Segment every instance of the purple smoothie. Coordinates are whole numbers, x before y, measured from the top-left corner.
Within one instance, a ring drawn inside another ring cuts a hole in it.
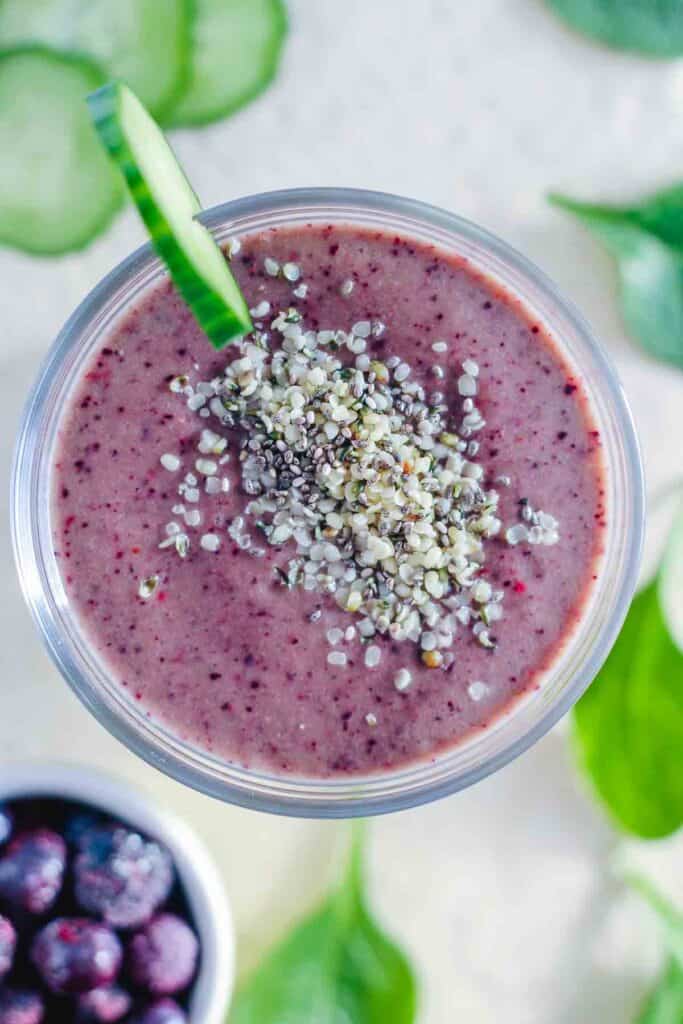
[[[112,674],[147,716],[171,729],[178,737],[220,758],[252,768],[317,777],[386,771],[434,756],[487,726],[522,695],[539,686],[581,616],[602,552],[605,521],[601,442],[583,390],[541,325],[535,324],[521,304],[456,257],[410,239],[338,225],[274,230],[243,238],[231,265],[251,307],[268,300],[274,313],[295,306],[309,330],[349,329],[356,321],[381,321],[387,329],[366,341],[371,360],[396,356],[410,364],[413,378],[431,393],[438,388],[457,418],[464,402],[457,386],[463,360],[476,360],[479,370],[477,403],[487,422],[476,438],[487,482],[499,481],[499,516],[505,527],[519,522],[525,500],[558,518],[560,541],[552,546],[506,543],[502,534],[486,542],[486,559],[480,578],[504,594],[504,616],[489,627],[495,646],[484,648],[469,630],[458,630],[445,666],[432,670],[421,662],[419,645],[378,634],[372,641],[382,651],[379,665],[368,669],[359,636],[334,647],[346,654],[346,665],[330,665],[328,633],[357,623],[330,595],[281,587],[276,569],[286,567],[292,545],[269,547],[257,559],[225,530],[248,507],[238,460],[238,435],[230,436],[231,461],[220,467],[231,489],[209,496],[202,491],[196,506],[204,521],[184,559],[172,547],[160,548],[184,472],[194,461],[202,428],[221,429],[214,417],[204,418],[168,385],[181,374],[196,384],[219,374],[237,353],[215,352],[169,283],[154,289],[115,327],[78,382],[61,422],[52,482],[54,545],[68,597],[88,640]],[[299,283],[270,275],[264,267],[266,257],[301,268]],[[222,539],[218,552],[202,549],[198,539],[208,528]],[[164,453],[176,454],[184,465],[177,474],[159,464]],[[159,580],[151,597],[140,597],[140,582],[154,574]],[[398,671],[410,667],[410,687],[401,693],[394,684]]]

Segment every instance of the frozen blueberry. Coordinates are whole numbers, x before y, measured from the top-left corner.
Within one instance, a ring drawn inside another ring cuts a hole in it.
[[[107,925],[80,918],[58,918],[44,927],[34,939],[31,950],[31,958],[48,988],[55,993],[82,993],[108,984],[114,980],[121,966],[122,948],[118,937]]]
[[[131,1007],[132,1002],[130,994],[118,986],[111,986],[99,987],[79,996],[77,1006],[77,1018],[78,1024],[114,1024],[119,1021],[127,1014]]]
[[[0,1024],[41,1024],[44,1017],[44,1006],[40,995],[32,992],[0,988]]]
[[[13,818],[11,813],[7,807],[3,805],[0,805],[0,845],[6,842],[11,836],[13,825]]]
[[[131,1021],[131,1024],[187,1024],[187,1017],[185,1013],[177,1003],[173,1000],[168,998],[164,998],[151,1005]]]
[[[163,913],[155,917],[140,931],[131,938],[128,951],[130,974],[137,985],[156,995],[171,995],[185,988],[194,977],[199,949],[196,936],[185,921],[173,914]]]
[[[66,846],[59,834],[47,829],[37,829],[15,835],[6,848],[0,860],[0,898],[32,914],[44,914],[54,903],[61,889],[66,862]]]
[[[8,973],[12,966],[17,938],[15,929],[10,920],[0,915],[0,980]]]
[[[75,861],[75,880],[76,899],[83,909],[101,916],[112,926],[118,928],[135,928],[148,921],[168,896],[173,883],[173,870],[170,856],[160,845],[118,825],[108,825],[88,830],[80,840],[81,851]]]
[[[99,822],[97,818],[94,814],[87,811],[80,811],[69,816],[64,827],[63,832],[66,841],[79,849],[82,842],[89,832],[98,826]]]

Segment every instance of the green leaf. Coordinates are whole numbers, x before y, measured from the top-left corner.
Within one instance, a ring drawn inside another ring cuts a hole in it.
[[[317,911],[303,921],[277,946],[236,994],[228,1024],[390,1024],[414,1024],[416,1008],[416,986],[410,967],[404,955],[374,923],[366,906],[363,888],[361,840],[357,831],[348,871],[341,885]]]
[[[658,916],[663,929],[668,950],[680,969],[683,970],[683,914],[666,899],[658,889],[642,876],[632,875],[630,879],[632,885],[648,903]]]
[[[683,970],[676,960],[672,958],[667,966],[655,988],[647,999],[637,1020],[637,1024],[683,1024]]]
[[[630,880],[634,887],[646,900],[658,916],[662,925],[670,957],[665,970],[655,988],[648,998],[638,1019],[637,1024],[683,1024],[683,916],[647,879],[637,876],[631,876]]]
[[[599,795],[617,823],[625,830],[647,838],[663,837],[676,831],[683,823],[683,654],[673,641],[661,606],[660,589],[669,572],[683,569],[680,561],[665,559],[664,566],[655,580],[636,596],[617,641],[598,676],[574,710],[574,735],[578,756]]]
[[[668,543],[666,556],[660,572],[660,598],[665,615],[669,624],[671,634],[679,649],[683,650],[683,502],[675,521],[675,525]],[[675,486],[677,491],[681,490],[681,481],[677,481]]]
[[[678,185],[657,194],[638,205],[630,207],[605,206],[579,202],[565,196],[551,195],[550,202],[576,215],[604,244],[617,261],[620,283],[622,313],[629,332],[653,355],[683,368],[683,185]]]
[[[683,0],[548,0],[549,6],[574,29],[611,47],[657,57],[674,57],[683,53]]]

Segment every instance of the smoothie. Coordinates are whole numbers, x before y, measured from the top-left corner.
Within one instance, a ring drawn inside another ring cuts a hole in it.
[[[383,772],[435,757],[489,725],[542,682],[582,614],[600,563],[605,525],[602,444],[582,387],[549,336],[520,303],[458,257],[417,241],[342,224],[272,229],[231,242],[230,264],[252,310],[255,333],[216,354],[170,283],[154,288],[117,324],[82,374],[61,420],[52,480],[54,546],[65,590],[89,643],[132,701],[179,738],[224,760],[261,770],[315,777]]]

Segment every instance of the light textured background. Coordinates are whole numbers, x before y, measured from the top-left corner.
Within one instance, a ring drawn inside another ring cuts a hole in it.
[[[683,376],[642,356],[624,334],[616,309],[614,273],[607,259],[577,225],[546,205],[543,194],[552,186],[590,198],[622,199],[683,176],[683,62],[653,63],[604,51],[570,34],[535,0],[291,0],[292,31],[282,75],[270,93],[240,116],[203,132],[176,135],[177,147],[205,204],[264,189],[313,184],[362,186],[411,195],[448,207],[487,226],[536,260],[583,307],[617,364],[639,423],[651,496],[682,474]],[[462,796],[376,822],[372,829],[372,890],[377,912],[413,955],[422,983],[421,1024],[499,1024],[627,1024],[659,962],[658,937],[647,912],[614,880],[611,864],[621,843],[585,793],[572,765],[562,725],[516,763]],[[120,772],[190,818],[218,856],[234,904],[243,968],[252,965],[262,949],[319,896],[336,866],[344,839],[344,825],[280,820],[216,804],[155,773],[121,748],[88,716],[50,665],[20,600],[4,514],[1,530],[0,760],[36,756],[74,759]],[[1,476],[6,480],[19,410],[26,388],[55,332],[92,285],[143,238],[137,219],[129,211],[106,237],[81,255],[44,263],[0,251],[0,370]],[[627,851],[665,885],[682,890],[683,842],[676,840]],[[665,504],[655,518],[650,547],[655,549],[672,511]]]

